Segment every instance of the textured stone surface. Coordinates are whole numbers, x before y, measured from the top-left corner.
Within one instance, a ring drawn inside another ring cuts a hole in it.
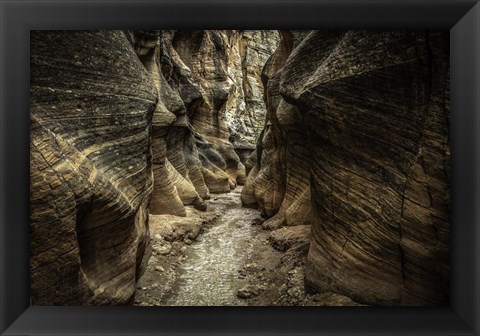
[[[285,251],[295,245],[304,245],[308,248],[310,240],[311,232],[311,225],[296,225],[298,226],[284,227],[280,228],[271,232],[269,237],[269,241],[274,248],[280,251]]]
[[[250,170],[248,182],[242,195],[242,201],[245,206],[252,207],[258,206],[265,215],[271,218],[264,223],[264,227],[275,228],[285,225],[310,225],[313,219],[310,197],[307,136],[297,107],[286,102],[279,93],[279,71],[283,66],[293,49],[306,34],[306,31],[280,31],[281,40],[279,47],[265,65],[262,75],[266,89],[265,95],[267,110],[265,126],[260,136],[256,152],[256,166]]]
[[[263,90],[259,78],[260,70],[276,42],[276,32],[210,31],[155,31],[32,32],[31,129],[31,243],[32,304],[125,304],[132,301],[135,282],[142,273],[149,257],[148,214],[186,216],[185,205],[191,205],[202,211],[206,210],[205,200],[213,193],[227,192],[246,181],[245,167],[235,150],[239,148],[244,160],[254,148],[245,138],[253,139],[253,124],[258,128],[265,112],[258,93]],[[245,112],[249,117],[249,124],[238,129],[239,122],[245,118]]]
[[[229,188],[234,188],[237,183],[243,183],[245,179],[245,170],[235,149],[239,147],[239,151],[253,151],[252,142],[255,142],[256,133],[264,119],[265,111],[262,96],[262,87],[260,79],[260,73],[265,61],[273,51],[277,41],[276,32],[270,31],[176,31],[171,39],[174,52],[188,70],[185,75],[196,85],[198,99],[186,109],[193,129],[203,146],[198,146],[203,157],[219,168],[227,173]],[[184,92],[183,83],[170,75],[169,80],[177,87],[182,96],[191,96],[191,89]],[[228,191],[226,187],[220,188],[218,179],[213,187],[218,192]],[[212,146],[203,152],[202,149],[206,149],[205,142]]]
[[[265,119],[266,109],[263,97],[263,85],[261,79],[261,73],[266,62],[276,49],[279,41],[279,36],[277,31],[267,30],[246,30],[242,31],[227,31],[229,55],[228,62],[228,78],[233,84],[231,89],[226,108],[226,114],[231,140],[236,148],[253,151],[259,135],[263,127]]]
[[[158,90],[160,99],[154,114],[152,148],[154,160],[153,165],[155,179],[151,210],[153,214],[163,214],[186,215],[183,206],[192,204],[201,209],[205,207],[203,200],[209,198],[211,193],[227,192],[246,181],[246,171],[243,163],[254,149],[252,144],[254,123],[257,129],[266,112],[261,97],[260,70],[265,60],[272,52],[277,40],[276,31],[200,31],[129,31],[127,35],[144,65],[150,72]],[[236,127],[248,119],[248,126]]]
[[[142,273],[145,262],[148,258],[148,213],[147,206],[152,188],[150,144],[150,125],[157,98],[154,83],[121,32],[36,32],[31,33],[31,186],[30,194],[31,224],[31,301],[33,305],[126,304],[133,298],[136,281]]]
[[[267,121],[257,148],[256,166],[251,169],[242,197],[243,204],[258,207],[270,218],[264,225],[268,227],[287,225],[300,214],[312,211],[304,220],[312,223],[312,235],[305,278],[308,286],[315,290],[335,292],[363,303],[389,305],[431,305],[448,303],[449,273],[449,54],[448,33],[398,32],[321,32],[317,31],[300,40],[297,33],[282,32],[281,45],[268,62],[263,75],[266,87]]]
[[[153,192],[150,207],[150,213],[155,214],[168,214],[184,216],[186,215],[184,203],[189,204],[196,198],[195,191],[190,190],[190,196],[181,186],[185,183],[184,179],[172,166],[167,157],[167,149],[166,140],[169,130],[178,117],[185,114],[185,108],[179,96],[174,94],[163,76],[159,62],[161,50],[161,34],[157,31],[142,31],[134,33],[126,33],[134,47],[136,53],[143,64],[149,72],[151,77],[155,84],[159,98],[154,113],[152,121],[152,138],[151,143],[154,184]],[[186,193],[190,197],[185,196]]]

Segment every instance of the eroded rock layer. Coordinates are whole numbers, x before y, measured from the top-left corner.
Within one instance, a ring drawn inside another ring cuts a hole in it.
[[[152,146],[155,183],[152,199],[152,214],[186,215],[183,206],[192,204],[201,209],[205,208],[203,200],[209,198],[211,193],[227,192],[246,181],[246,172],[244,164],[254,148],[255,132],[264,118],[265,110],[261,97],[260,69],[273,50],[278,40],[277,33],[272,31],[199,31],[129,31],[127,35],[140,59],[150,72],[158,90],[160,101],[154,113]]]
[[[154,84],[125,37],[121,32],[36,31],[31,33],[31,217],[31,257],[30,261],[31,281],[31,301],[33,305],[124,304],[130,302],[134,294],[136,281],[142,273],[145,262],[148,258],[148,202],[152,187],[150,140],[151,119],[158,99]]]
[[[265,126],[260,136],[256,152],[256,165],[250,170],[248,182],[242,193],[242,201],[245,207],[258,207],[269,219],[264,223],[264,227],[275,228],[285,225],[307,225],[312,223],[312,210],[310,204],[309,176],[307,136],[297,107],[286,102],[280,94],[279,89],[280,78],[279,71],[283,66],[294,48],[308,32],[304,31],[280,31],[281,40],[279,47],[265,65],[262,76],[265,87],[265,96],[267,111]]]
[[[449,271],[449,48],[448,33],[400,32],[326,32],[314,31],[304,38],[296,38],[297,32],[283,32],[280,47],[267,63],[263,76],[266,89],[267,119],[257,150],[256,164],[250,172],[242,197],[243,204],[258,207],[270,218],[264,225],[269,228],[295,223],[288,218],[301,218],[300,222],[312,223],[312,233],[305,278],[308,286],[317,291],[332,291],[363,303],[387,305],[440,305],[448,303]]]
[[[209,194],[227,192],[246,181],[244,161],[253,149],[252,142],[265,114],[263,103],[257,96],[263,89],[260,83],[260,70],[279,39],[274,31],[135,31],[49,32],[32,32],[31,81],[31,244],[32,305],[125,304],[132,302],[136,281],[142,273],[149,254],[148,213],[186,216],[185,205],[192,205],[204,212]],[[241,159],[236,151],[240,147]]]

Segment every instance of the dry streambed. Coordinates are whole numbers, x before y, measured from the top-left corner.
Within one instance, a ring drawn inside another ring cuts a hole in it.
[[[201,212],[191,207],[187,207],[187,217],[182,217],[167,215],[150,215],[150,222],[152,253],[147,269],[137,285],[135,304],[143,306],[223,306],[268,305],[355,305],[353,301],[345,297],[329,293],[310,295],[306,293],[303,283],[305,259],[308,248],[309,226],[298,226],[283,228],[273,231],[264,231],[260,225],[263,221],[258,211],[242,207],[240,200],[241,186],[229,193],[214,195],[207,201],[208,207],[207,212]]]

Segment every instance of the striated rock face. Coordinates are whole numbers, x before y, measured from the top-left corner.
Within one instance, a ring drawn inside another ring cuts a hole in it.
[[[307,136],[297,107],[286,102],[280,94],[279,89],[280,78],[278,72],[282,68],[293,49],[307,33],[306,31],[281,31],[281,41],[279,47],[265,65],[262,76],[265,87],[265,96],[267,111],[265,126],[260,136],[256,152],[256,165],[250,170],[247,184],[243,190],[242,199],[244,206],[253,207],[258,206],[264,215],[271,218],[264,223],[264,227],[275,228],[284,225],[307,225],[312,223],[312,210],[310,203],[309,177]]]
[[[182,182],[186,184],[185,180],[172,166],[167,157],[167,150],[166,139],[170,129],[175,121],[185,115],[185,109],[180,97],[172,92],[161,72],[159,61],[161,50],[161,42],[159,32],[153,31],[145,31],[134,34],[126,33],[135,48],[135,51],[140,60],[148,71],[155,85],[159,99],[154,112],[152,122],[152,138],[151,142],[152,154],[152,162],[154,181],[154,185],[152,197],[150,205],[150,213],[155,214],[169,213],[170,214],[184,216],[186,215],[183,201],[187,204],[191,204],[198,196],[194,191],[190,191],[192,195],[188,200],[183,189],[181,189]],[[179,184],[179,189],[184,193],[179,193],[175,184]]]
[[[134,294],[136,281],[142,273],[148,256],[148,202],[152,187],[150,136],[152,115],[158,99],[154,83],[124,36],[121,32],[36,31],[31,33],[31,230],[31,301],[32,305],[125,304],[130,302]]]
[[[246,179],[245,163],[253,148],[246,138],[253,139],[253,124],[258,124],[265,114],[264,107],[257,97],[262,88],[260,81],[260,68],[273,49],[277,35],[271,31],[244,32],[240,31],[133,31],[126,33],[141,61],[150,72],[159,92],[160,101],[154,114],[152,148],[155,181],[151,207],[153,214],[164,214],[185,215],[184,205],[192,204],[201,209],[205,208],[203,200],[209,198],[210,193],[228,192],[238,184],[244,184]],[[249,112],[251,116],[248,126],[237,127]]]
[[[265,113],[257,94],[264,89],[260,84],[259,70],[278,39],[275,32],[221,31],[94,31],[90,32],[34,32],[31,36],[31,252],[32,305],[128,304],[132,301],[136,281],[143,272],[149,253],[148,213],[186,216],[185,205],[191,205],[200,210],[206,210],[205,200],[213,193],[227,192],[246,181],[245,163],[252,146],[246,139],[254,140],[255,130]]]
[[[264,124],[266,112],[266,108],[263,97],[263,86],[261,78],[261,73],[266,62],[276,49],[279,42],[279,35],[277,31],[267,30],[246,30],[242,31],[227,31],[229,55],[228,60],[228,79],[233,83],[226,107],[226,115],[230,133],[230,138],[240,156],[248,149],[250,154],[253,150]]]
[[[312,223],[312,233],[305,278],[307,285],[317,291],[331,291],[368,304],[395,305],[439,305],[448,303],[449,271],[449,54],[448,33],[400,32],[326,32],[314,31],[301,40],[296,32],[283,32],[280,47],[267,63],[263,76],[266,87],[267,119],[257,151],[256,165],[251,170],[241,199],[246,206],[258,206],[270,219],[263,225],[275,227],[292,223],[288,218],[301,218],[300,222]]]

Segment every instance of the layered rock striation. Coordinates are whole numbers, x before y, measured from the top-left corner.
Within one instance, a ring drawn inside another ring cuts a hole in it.
[[[152,116],[159,97],[150,76],[121,32],[36,31],[31,33],[31,184],[30,195],[31,243],[30,247],[31,301],[32,305],[123,304],[131,302],[135,289],[135,283],[141,274],[149,255],[148,202],[153,186],[150,147],[150,133]]]
[[[32,32],[31,57],[31,298],[33,305],[125,304],[132,303],[136,282],[143,272],[149,257],[148,213],[186,216],[185,205],[192,205],[201,210],[206,210],[205,200],[213,193],[227,192],[246,181],[245,163],[255,134],[252,124],[258,128],[265,112],[256,94],[264,89],[259,82],[261,63],[272,53],[278,38],[274,31],[123,31],[59,32]],[[242,124],[246,112],[250,122]]]
[[[260,69],[264,61],[273,50],[278,38],[275,31],[199,31],[129,31],[127,35],[144,66],[149,70],[158,90],[160,101],[154,113],[152,146],[155,185],[152,198],[152,214],[164,214],[185,215],[184,205],[193,205],[199,209],[205,209],[204,200],[209,198],[210,193],[228,192],[239,184],[244,184],[246,179],[245,161],[253,150],[254,126],[258,129],[265,112],[263,103],[257,97],[262,88],[260,81]],[[250,120],[244,117],[249,114]]]
[[[368,304],[393,305],[443,305],[448,303],[449,281],[449,46],[448,32],[327,32],[313,31],[305,37],[295,32],[283,32],[280,46],[267,63],[262,75],[266,89],[267,118],[256,152],[256,164],[250,171],[242,197],[245,206],[257,206],[270,219],[263,224],[268,227],[311,223],[312,231],[305,281],[311,289],[322,292],[331,291]]]
[[[280,31],[281,38],[279,47],[266,63],[262,75],[263,82],[265,86],[265,98],[267,110],[265,125],[261,133],[255,153],[255,164],[250,170],[247,183],[242,194],[242,202],[245,207],[258,207],[261,212],[270,219],[264,223],[264,227],[275,228],[285,225],[309,225],[312,221],[312,212],[310,204],[309,174],[307,137],[298,108],[294,105],[287,103],[279,91],[280,78],[279,73],[293,50],[308,32],[304,31]]]

